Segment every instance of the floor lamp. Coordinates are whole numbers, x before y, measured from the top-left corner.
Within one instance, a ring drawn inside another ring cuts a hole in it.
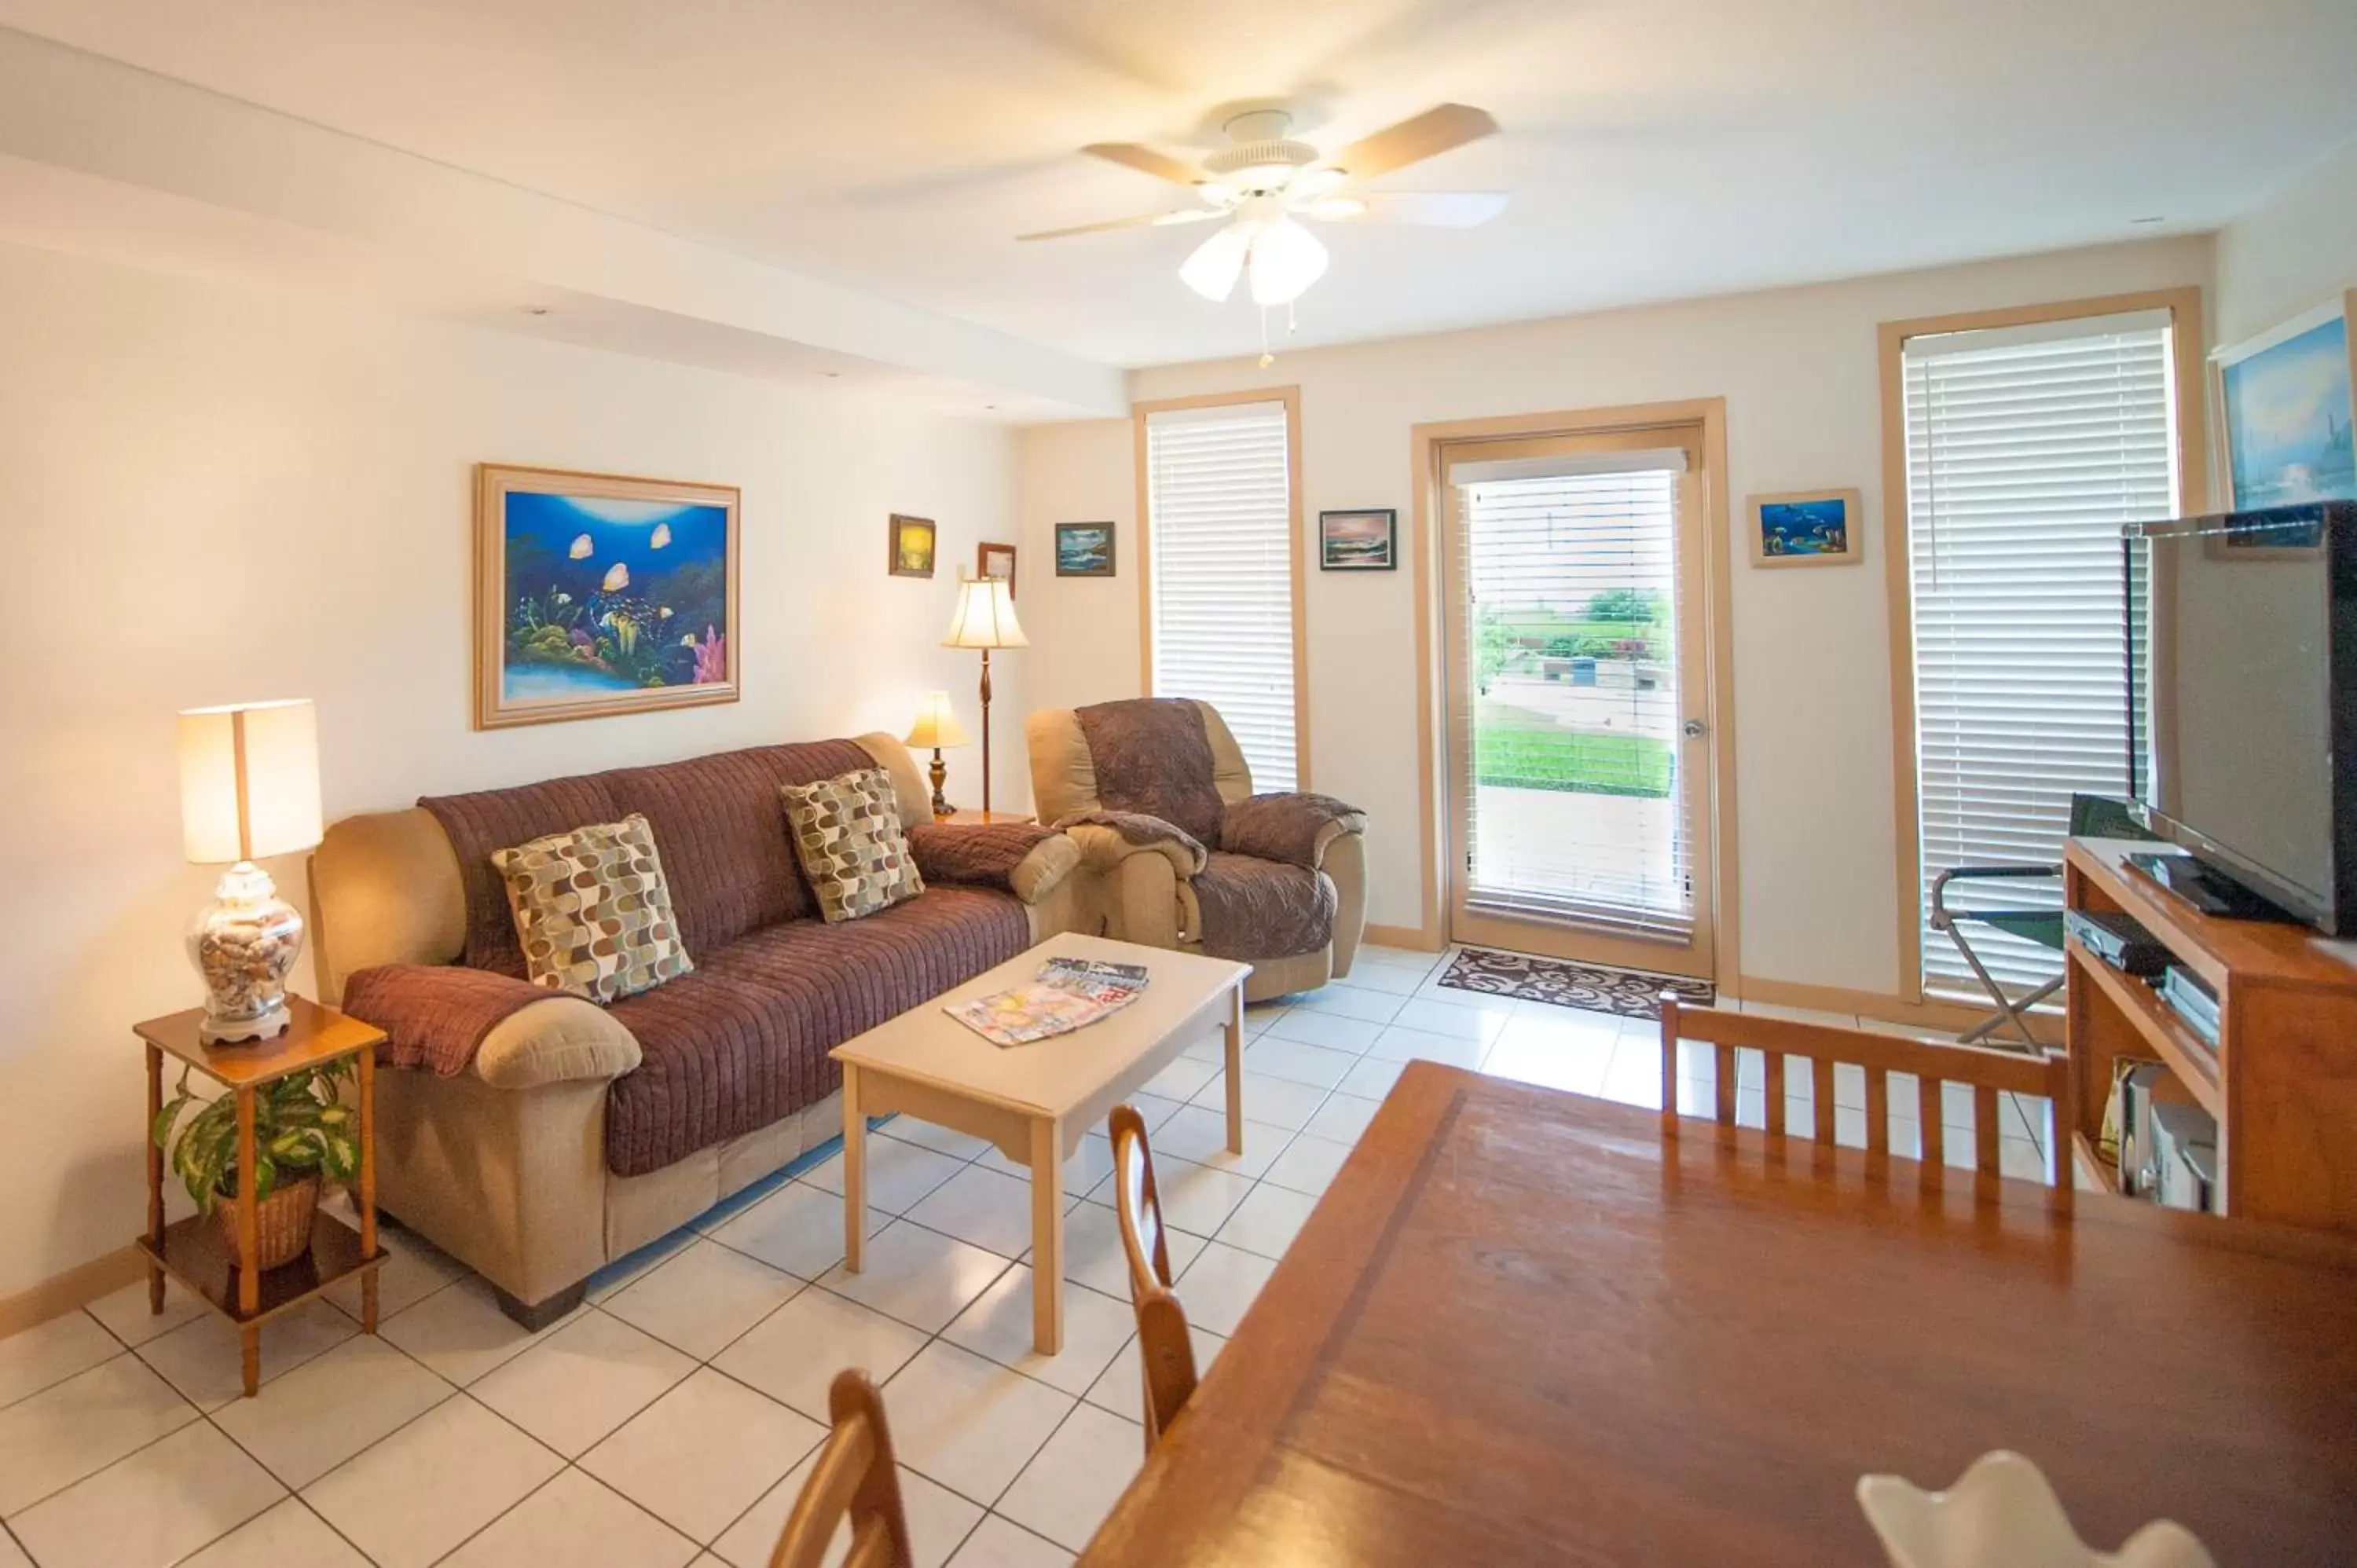
[[[983,794],[983,811],[986,819],[991,810],[990,716],[991,689],[990,656],[993,650],[1028,648],[1028,642],[1016,616],[1010,585],[1004,577],[962,579],[953,616],[942,646],[980,650],[983,655],[980,685]]]

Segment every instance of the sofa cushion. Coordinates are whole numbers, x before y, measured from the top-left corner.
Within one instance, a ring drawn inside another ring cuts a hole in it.
[[[1074,710],[1092,755],[1099,802],[1104,810],[1163,818],[1211,848],[1217,848],[1225,803],[1216,786],[1212,754],[1200,710],[1184,699],[1135,699],[1096,704]]]
[[[869,768],[804,785],[781,786],[780,794],[801,865],[825,920],[832,923],[863,918],[922,893],[924,887],[895,802],[893,784],[884,770]]]
[[[633,813],[618,822],[588,824],[498,851],[490,858],[504,882],[531,983],[605,1004],[655,987],[692,971],[692,963],[678,934],[662,865],[645,817]]]
[[[940,886],[866,918],[834,925],[805,919],[769,927],[698,959],[695,973],[615,1004],[609,1011],[640,1042],[642,1063],[612,1085],[606,1128],[608,1164],[618,1176],[645,1175],[727,1139],[757,1130],[830,1094],[840,1085],[840,1070],[826,1054],[833,1047],[1020,952],[1028,943],[1028,923],[1021,901],[996,890]]]
[[[1241,961],[1289,957],[1320,950],[1331,940],[1339,897],[1332,880],[1318,870],[1215,850],[1191,881],[1200,913],[1200,950],[1208,955]]]
[[[523,978],[526,972],[501,880],[489,860],[493,852],[546,835],[636,812],[648,818],[666,871],[680,933],[692,957],[726,945],[751,929],[815,912],[788,838],[777,789],[874,766],[866,749],[849,740],[742,749],[654,767],[626,768],[465,795],[424,798],[417,802],[440,823],[457,858],[467,900],[465,964]]]
[[[650,819],[669,875],[683,937],[697,958],[762,927],[814,914],[817,908],[796,861],[778,789],[874,767],[873,759],[857,743],[845,740],[749,748],[653,767],[619,769],[603,777],[619,810],[640,811]]]

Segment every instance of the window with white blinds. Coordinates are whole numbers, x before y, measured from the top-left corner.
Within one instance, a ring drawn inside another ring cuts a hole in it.
[[[2162,311],[2005,329],[1915,337],[1902,356],[1915,693],[1923,979],[1928,989],[1971,993],[1978,988],[1949,937],[1928,926],[1932,879],[1944,868],[2059,864],[2073,792],[2124,798],[2130,793],[2135,721],[2127,693],[2124,523],[2175,516],[2178,489],[2169,316]],[[2000,983],[2026,989],[2060,974],[2060,953],[1977,924],[1965,933]],[[2059,908],[2059,886],[2035,880],[1951,884],[1951,909]]]
[[[1149,413],[1146,422],[1149,523],[1152,695],[1206,701],[1225,719],[1250,766],[1255,790],[1286,791],[1297,788],[1293,528],[1286,407],[1281,401]]]
[[[1467,908],[1482,912],[1560,920],[1612,932],[1684,942],[1695,930],[1690,834],[1679,770],[1677,493],[1686,455],[1671,450],[1453,464],[1449,475],[1461,504],[1458,576],[1468,595],[1458,669],[1470,690],[1462,692]]]

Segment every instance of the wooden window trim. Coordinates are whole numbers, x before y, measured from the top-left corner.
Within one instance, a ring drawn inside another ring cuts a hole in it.
[[[2210,504],[2204,427],[2207,353],[2201,288],[2188,286],[1880,323],[1878,328],[1883,451],[1882,507],[1893,730],[1892,747],[1900,1002],[1923,1004],[1921,901],[1920,806],[1917,789],[1910,509],[1904,404],[1903,349],[1912,337],[2020,327],[2164,309],[2170,313],[2179,511],[2199,511]]]
[[[1287,386],[1133,403],[1134,462],[1138,547],[1142,695],[1153,694],[1154,564],[1147,423],[1151,414],[1171,411],[1282,402],[1286,411],[1287,454],[1287,498],[1292,633],[1296,789],[1310,790],[1310,715],[1306,606],[1305,546],[1302,519],[1302,466],[1298,385]]]

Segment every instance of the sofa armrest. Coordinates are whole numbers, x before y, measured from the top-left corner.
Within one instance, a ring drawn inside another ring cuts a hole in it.
[[[1153,854],[1168,860],[1176,877],[1182,883],[1203,869],[1209,855],[1200,841],[1163,819],[1141,813],[1099,811],[1069,815],[1054,824],[1078,845],[1082,864],[1096,874],[1111,873],[1134,855]]]
[[[1037,904],[1061,885],[1081,863],[1080,848],[1061,832],[1032,824],[918,823],[907,831],[918,873],[925,881],[994,887],[1012,894],[1027,904]]]
[[[643,1051],[633,1035],[604,1009],[582,997],[543,993],[544,998],[509,1015],[485,1035],[477,1049],[471,1070],[486,1083],[501,1090],[525,1090],[556,1082],[610,1080],[638,1069]]]
[[[1364,813],[1333,798],[1313,793],[1267,793],[1228,803],[1221,825],[1222,848],[1227,852],[1315,869],[1321,867],[1328,847],[1340,836],[1364,833]]]
[[[522,1089],[551,1082],[618,1077],[640,1066],[641,1048],[627,1028],[598,1005],[579,997],[558,993],[512,976],[457,966],[389,963],[357,972],[347,983],[342,1008],[352,1015],[386,1031],[390,1065],[449,1077],[470,1073],[499,1088]]]

